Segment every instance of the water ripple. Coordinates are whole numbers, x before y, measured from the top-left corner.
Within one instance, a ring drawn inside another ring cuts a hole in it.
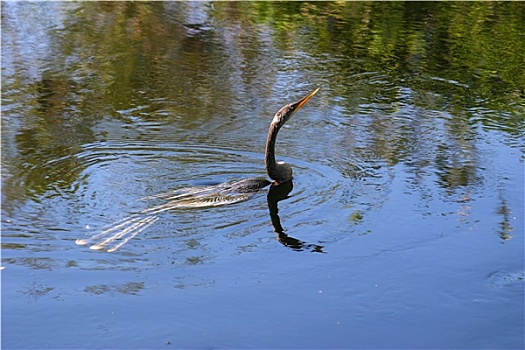
[[[268,217],[267,206],[262,195],[268,191],[253,194],[225,192],[222,184],[253,177],[265,177],[262,154],[226,149],[220,149],[184,144],[171,145],[167,144],[157,145],[106,143],[88,144],[76,156],[84,168],[83,177],[88,179],[89,185],[80,190],[79,197],[91,200],[90,211],[84,215],[95,219],[86,224],[90,230],[76,240],[78,244],[90,244],[93,249],[104,249],[114,251],[130,241],[140,240],[142,236],[160,226],[175,227],[180,236],[184,236],[191,232],[198,235],[204,231],[222,231],[226,237],[243,237],[262,229],[268,232]],[[294,169],[294,189],[281,205],[283,209],[280,213],[286,228],[309,224],[317,225],[324,224],[323,214],[341,205],[344,188],[344,179],[337,171],[328,166],[313,164],[293,158],[284,158]],[[157,231],[149,239],[162,239],[167,238]],[[118,184],[113,181],[117,176],[126,179],[126,184]],[[221,200],[209,199],[211,194]],[[107,225],[101,228],[102,220]],[[125,202],[126,206],[116,205]]]

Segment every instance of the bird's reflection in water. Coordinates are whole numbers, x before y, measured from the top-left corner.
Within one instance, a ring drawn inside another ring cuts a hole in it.
[[[267,197],[269,211],[272,224],[277,235],[277,240],[285,246],[298,251],[309,250],[313,252],[317,252],[324,253],[323,246],[304,242],[293,237],[289,236],[285,233],[280,221],[280,218],[278,214],[278,202],[285,199],[289,198],[289,195],[293,188],[293,181],[292,180],[279,184],[273,183],[270,187]]]

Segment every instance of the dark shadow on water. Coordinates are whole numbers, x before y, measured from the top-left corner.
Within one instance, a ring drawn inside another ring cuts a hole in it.
[[[285,246],[297,251],[309,250],[312,252],[324,253],[323,247],[315,244],[307,243],[293,237],[287,235],[284,231],[284,229],[281,224],[280,218],[278,214],[278,202],[289,198],[289,194],[293,189],[293,181],[291,180],[281,184],[272,183],[269,191],[267,197],[269,211],[272,224],[277,235],[277,240]]]

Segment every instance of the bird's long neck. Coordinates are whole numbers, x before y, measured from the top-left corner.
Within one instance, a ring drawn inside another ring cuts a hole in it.
[[[265,163],[267,172],[269,176],[273,179],[272,174],[274,174],[277,166],[275,158],[275,145],[278,132],[280,128],[278,125],[272,122],[269,129],[266,146],[265,159]]]
[[[283,163],[277,163],[275,159],[275,146],[277,135],[282,125],[279,124],[272,121],[269,129],[267,141],[266,145],[265,160],[266,169],[268,176],[279,183],[285,182],[291,180],[291,167]]]

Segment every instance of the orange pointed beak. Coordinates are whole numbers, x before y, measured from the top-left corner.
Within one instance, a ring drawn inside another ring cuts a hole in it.
[[[304,105],[317,93],[320,88],[318,86],[318,88],[306,96],[302,98],[302,99],[295,103],[295,112],[297,111]]]

